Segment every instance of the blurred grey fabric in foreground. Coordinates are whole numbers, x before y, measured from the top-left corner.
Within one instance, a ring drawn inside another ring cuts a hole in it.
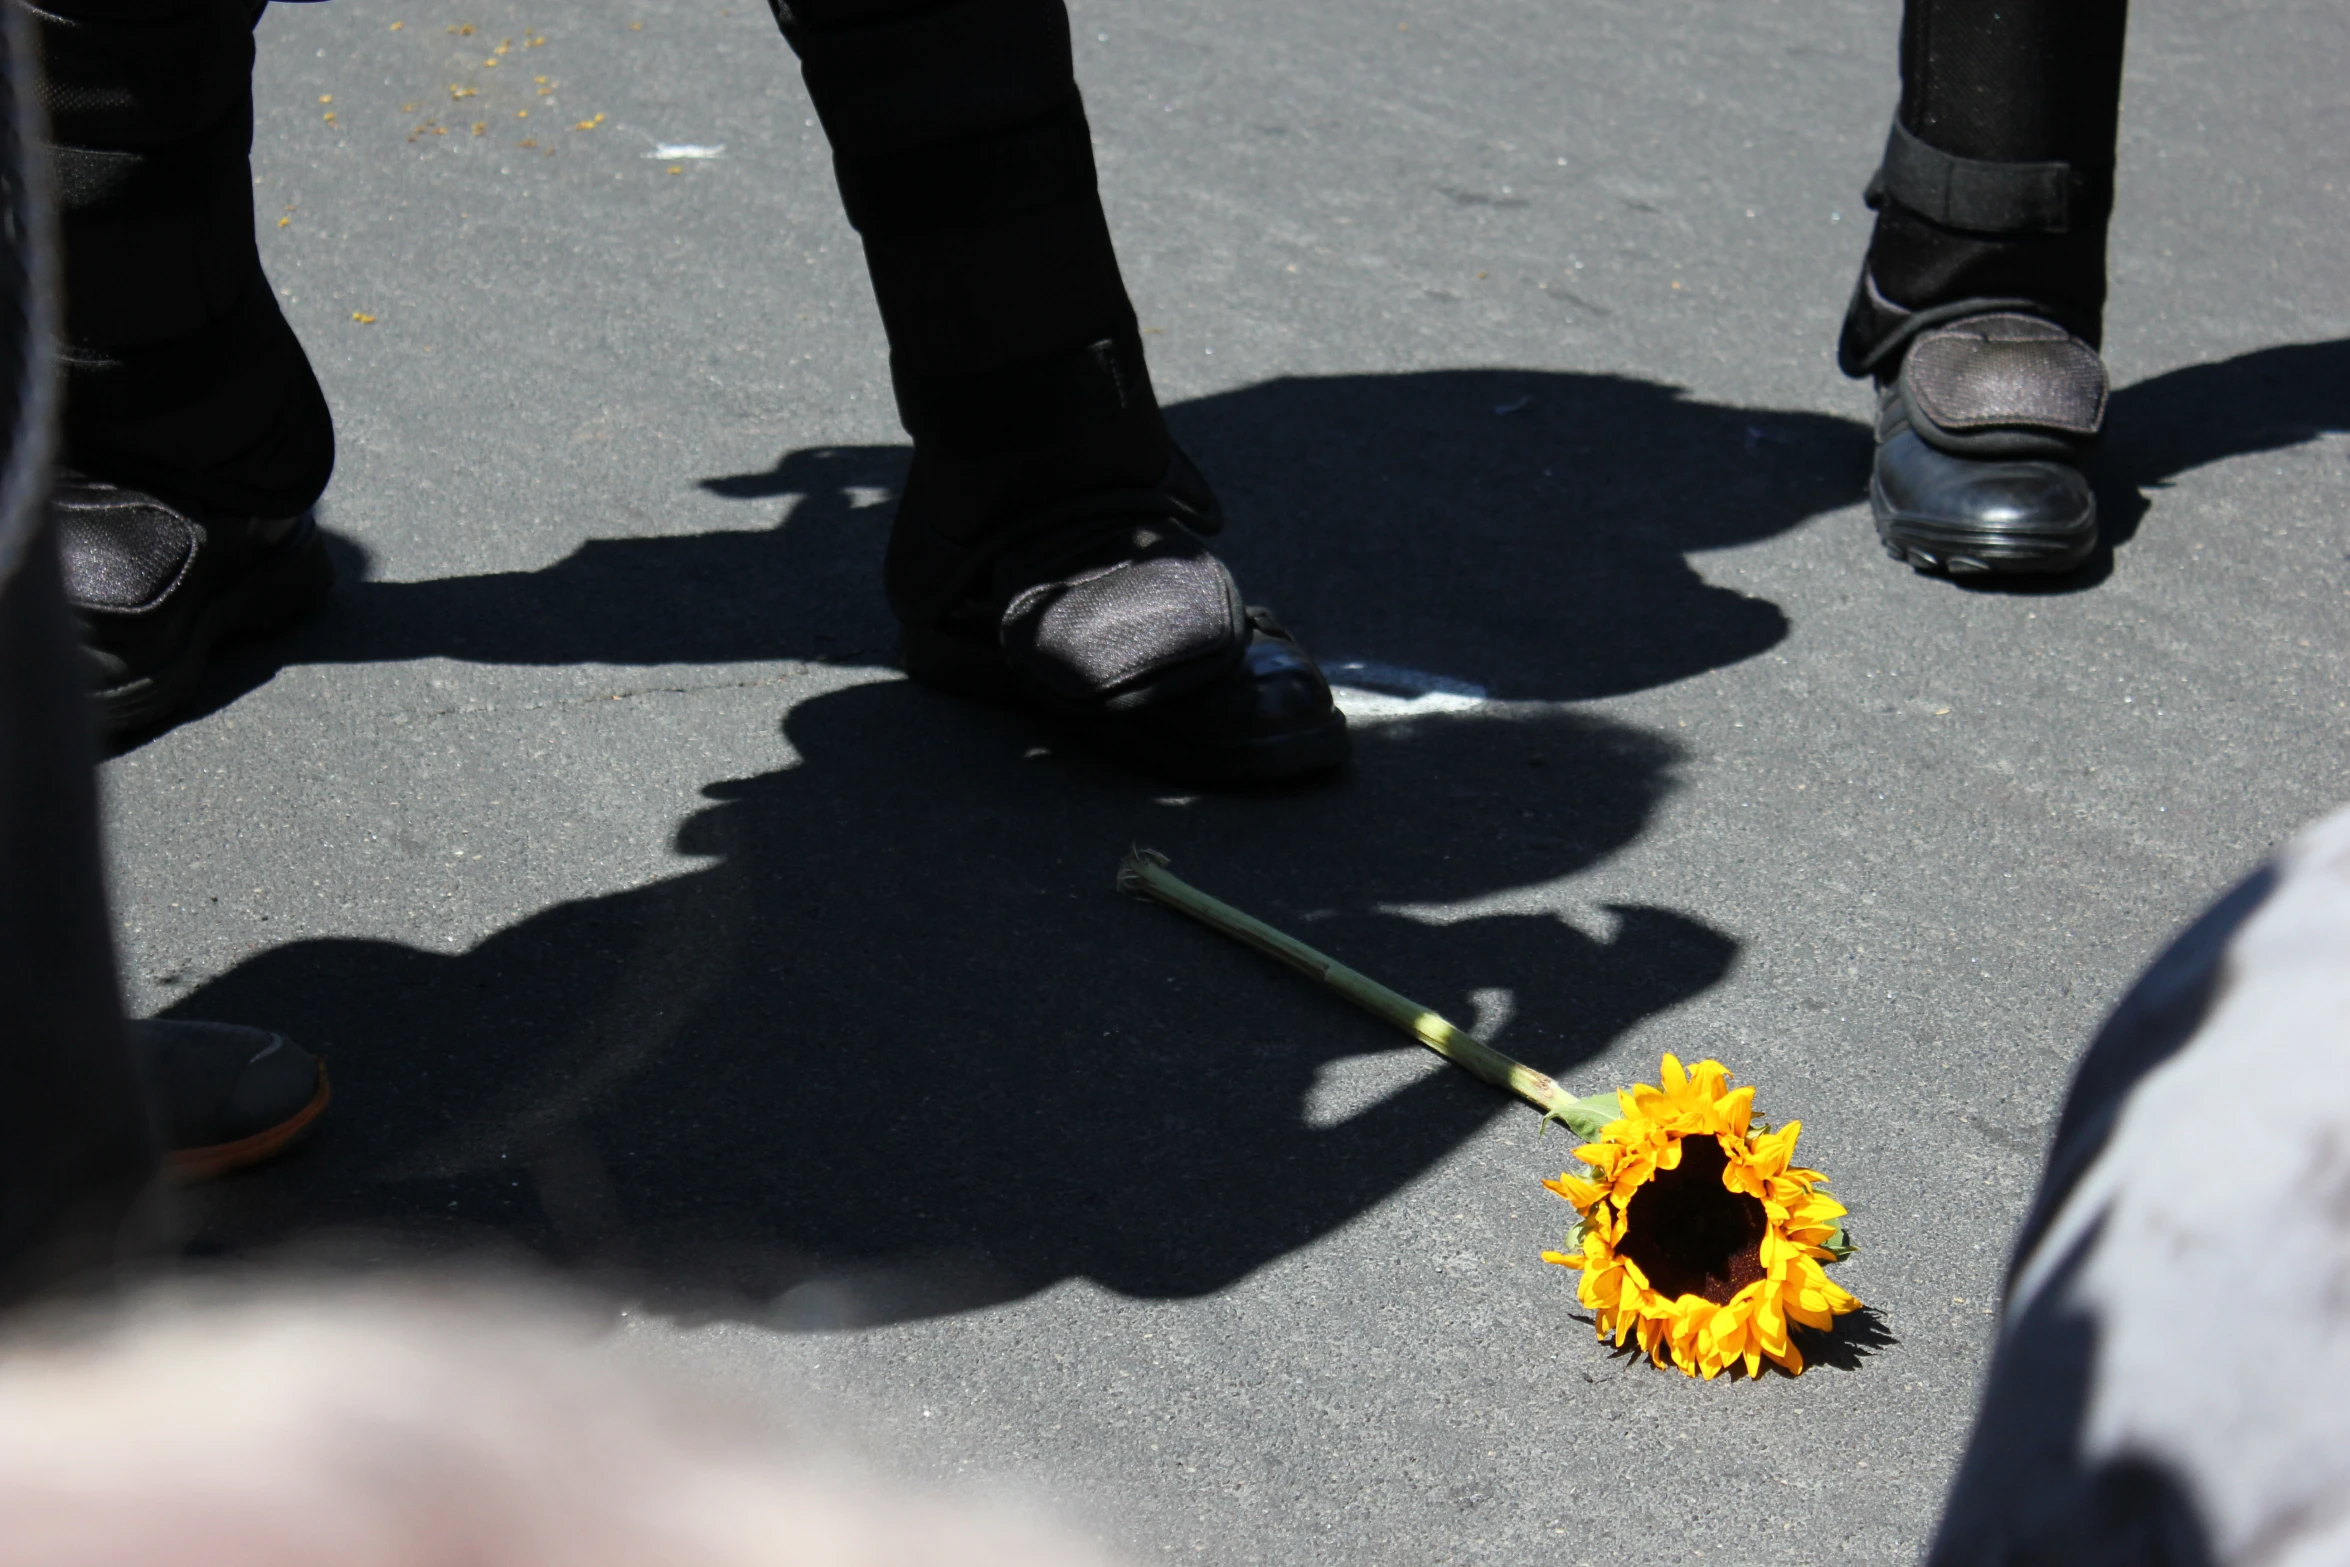
[[[2011,1278],[2006,1318],[1978,1421],[1929,1561],[1937,1567],[2226,1563],[2289,1567],[2346,1561],[2350,1553],[2350,1135],[2350,809],[2306,829],[2278,860],[2216,903],[2140,980],[2100,1033],[2077,1074]]]

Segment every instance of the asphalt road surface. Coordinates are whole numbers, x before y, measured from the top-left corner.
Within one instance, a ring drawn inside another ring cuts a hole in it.
[[[2112,548],[2083,579],[2039,592],[1964,589],[1890,564],[1866,519],[1867,397],[1831,364],[1894,80],[1891,0],[1296,5],[1073,0],[1108,206],[1171,421],[1226,493],[1239,579],[1349,673],[1359,759],[1327,788],[1194,798],[1089,759],[1043,725],[914,690],[894,672],[877,558],[905,456],[862,264],[792,61],[759,0],[345,0],[272,9],[262,26],[256,173],[264,258],[337,410],[341,463],[324,507],[344,585],[315,626],[222,662],[196,716],[106,765],[123,960],[135,1008],[284,1026],[330,1056],[337,1107],[297,1157],[202,1195],[202,1248],[226,1267],[501,1256],[603,1293],[646,1351],[830,1426],[889,1465],[1050,1498],[1143,1562],[1895,1562],[1922,1551],[1969,1418],[2001,1273],[2070,1066],[2106,1006],[2178,925],[2294,828],[2344,796],[2350,551],[2350,34],[2326,0],[2141,5],[2131,43],[2109,348],[2117,389],[2098,475]],[[1660,1052],[1723,1059],[1829,1174],[1864,1249],[1839,1275],[1872,1307],[1803,1378],[1697,1384],[1606,1352],[1542,1250],[1569,1216],[1538,1184],[1567,1153],[1535,1118],[1245,952],[1110,889],[1133,842],[1588,1092],[1653,1075]]]

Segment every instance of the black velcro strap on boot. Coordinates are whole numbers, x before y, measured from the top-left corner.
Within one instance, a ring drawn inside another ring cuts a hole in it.
[[[2107,376],[2097,351],[2052,322],[2020,313],[2004,312],[1970,317],[1919,335],[1911,344],[1900,371],[1899,388],[1913,426],[1928,444],[1962,455],[2019,454],[2053,441],[2061,449],[2077,449],[2100,433],[2108,396]]]
[[[43,96],[55,142],[68,145],[139,147],[170,142],[211,128],[248,88],[253,52],[250,5],[244,0],[178,0],[140,8],[108,7],[105,16],[83,15],[83,4],[56,4],[54,10],[27,6],[38,25],[47,65]]]
[[[1247,613],[1231,575],[1196,536],[1173,520],[1119,514],[1068,527],[1024,549],[1010,551],[996,562],[995,575],[1004,584],[1028,583],[1008,595],[999,630],[1005,661],[1025,689],[1049,705],[1074,714],[1116,712],[1200,688],[1237,666],[1248,645]]]
[[[958,454],[991,455],[1082,442],[1090,429],[1115,426],[1156,403],[1138,337],[1126,335],[1097,341],[1078,352],[971,375],[919,376],[905,373],[893,358],[893,380],[902,423],[918,445]]]
[[[258,267],[246,157],[250,121],[242,106],[207,133],[165,146],[134,150],[59,146],[50,153],[70,274],[66,324],[69,341],[86,350],[155,343],[197,332],[234,312]]]
[[[858,156],[836,155],[835,169],[850,223],[869,240],[986,224],[1065,203],[1093,201],[1096,190],[1096,173],[1088,124],[1074,89],[1059,107],[1028,123],[982,135]]]
[[[184,576],[204,540],[195,522],[156,498],[135,490],[73,482],[69,475],[53,504],[69,602],[86,611],[135,611],[158,604]]]
[[[69,420],[137,421],[165,415],[204,399],[245,360],[275,360],[288,351],[299,353],[263,274],[248,264],[241,287],[222,312],[194,330],[162,341],[131,344],[70,342],[59,356],[66,376]]]
[[[251,0],[48,0],[35,12],[49,54],[53,171],[66,256],[66,336],[74,351],[88,358],[202,335],[235,312],[258,271],[250,179],[252,23]]]
[[[2062,234],[2094,219],[2109,202],[2111,171],[2088,171],[2063,162],[2009,163],[1959,157],[1930,146],[1895,120],[1881,164],[1865,193],[1873,209],[1886,199],[1943,227],[1988,234]]]
[[[2069,321],[2039,300],[2022,296],[1978,296],[1912,310],[1887,299],[1879,289],[1870,264],[1864,263],[1845,317],[1838,344],[1838,366],[1847,376],[1888,379],[1898,367],[1900,356],[1915,338],[1946,323],[1969,317],[2016,310],[2057,321],[2095,346],[2096,322]]]
[[[245,166],[251,147],[251,117],[247,83],[241,81],[224,98],[220,115],[207,127],[167,143],[130,146],[59,144],[52,147],[53,188],[63,214],[114,220],[165,213],[189,213],[215,203],[221,190],[251,189]],[[248,194],[234,203],[249,215]]]
[[[1034,122],[1063,104],[1074,91],[1073,62],[1064,0],[962,0],[868,25],[826,27],[803,15],[786,32],[801,57],[804,77],[835,153],[852,158]]]
[[[307,509],[325,487],[333,467],[333,429],[323,394],[263,275],[255,268],[235,311],[187,338],[104,354],[71,347],[61,356],[65,382],[64,453],[72,465],[159,494],[172,504],[205,513],[286,518]]]
[[[950,537],[924,520],[917,487],[921,472],[919,461],[890,536],[883,578],[892,611],[909,628],[941,624],[961,616],[969,629],[968,600],[992,594],[999,585],[996,563],[1001,557],[1107,516],[1128,521],[1154,519],[1204,537],[1221,533],[1226,521],[1220,502],[1196,464],[1177,446],[1158,484],[1146,487],[1115,486],[1082,491],[1000,522],[975,539]]]

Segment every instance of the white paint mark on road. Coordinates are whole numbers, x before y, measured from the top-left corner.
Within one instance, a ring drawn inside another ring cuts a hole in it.
[[[1486,688],[1472,682],[1375,660],[1339,659],[1326,662],[1323,669],[1332,686],[1337,706],[1351,719],[1376,719],[1470,710],[1488,701]]]

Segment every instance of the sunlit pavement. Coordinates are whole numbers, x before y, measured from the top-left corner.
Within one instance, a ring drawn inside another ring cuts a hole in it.
[[[2113,551],[2058,592],[1969,591],[1886,561],[1862,506],[1868,398],[1831,364],[1895,77],[1890,2],[1256,6],[1076,0],[1076,38],[1112,221],[1174,426],[1225,492],[1239,579],[1355,681],[1358,762],[1329,787],[1262,798],[1195,798],[1116,771],[1027,720],[918,692],[894,675],[877,558],[904,452],[860,257],[792,61],[759,0],[276,6],[262,25],[255,194],[265,260],[338,413],[338,604],[298,636],[224,660],[196,717],[107,764],[123,962],[134,1007],[284,1026],[329,1057],[337,1104],[297,1157],[204,1194],[199,1249],[216,1266],[498,1257],[596,1290],[644,1352],[830,1424],[885,1464],[1054,1498],[1142,1561],[1901,1561],[1920,1553],[1968,1420],[2001,1272],[2071,1062],[2122,985],[2185,917],[2347,788],[2350,431],[2350,44],[2331,5],[2140,6],[2132,38],[2108,348],[2117,390],[2099,484]],[[1723,1059],[1829,1174],[1863,1250],[1840,1275],[1877,1313],[1802,1379],[1701,1385],[1608,1354],[1541,1250],[1560,1241],[1562,1138],[1268,964],[1110,889],[1134,842],[1588,1092],[1653,1075],[1661,1051]]]

